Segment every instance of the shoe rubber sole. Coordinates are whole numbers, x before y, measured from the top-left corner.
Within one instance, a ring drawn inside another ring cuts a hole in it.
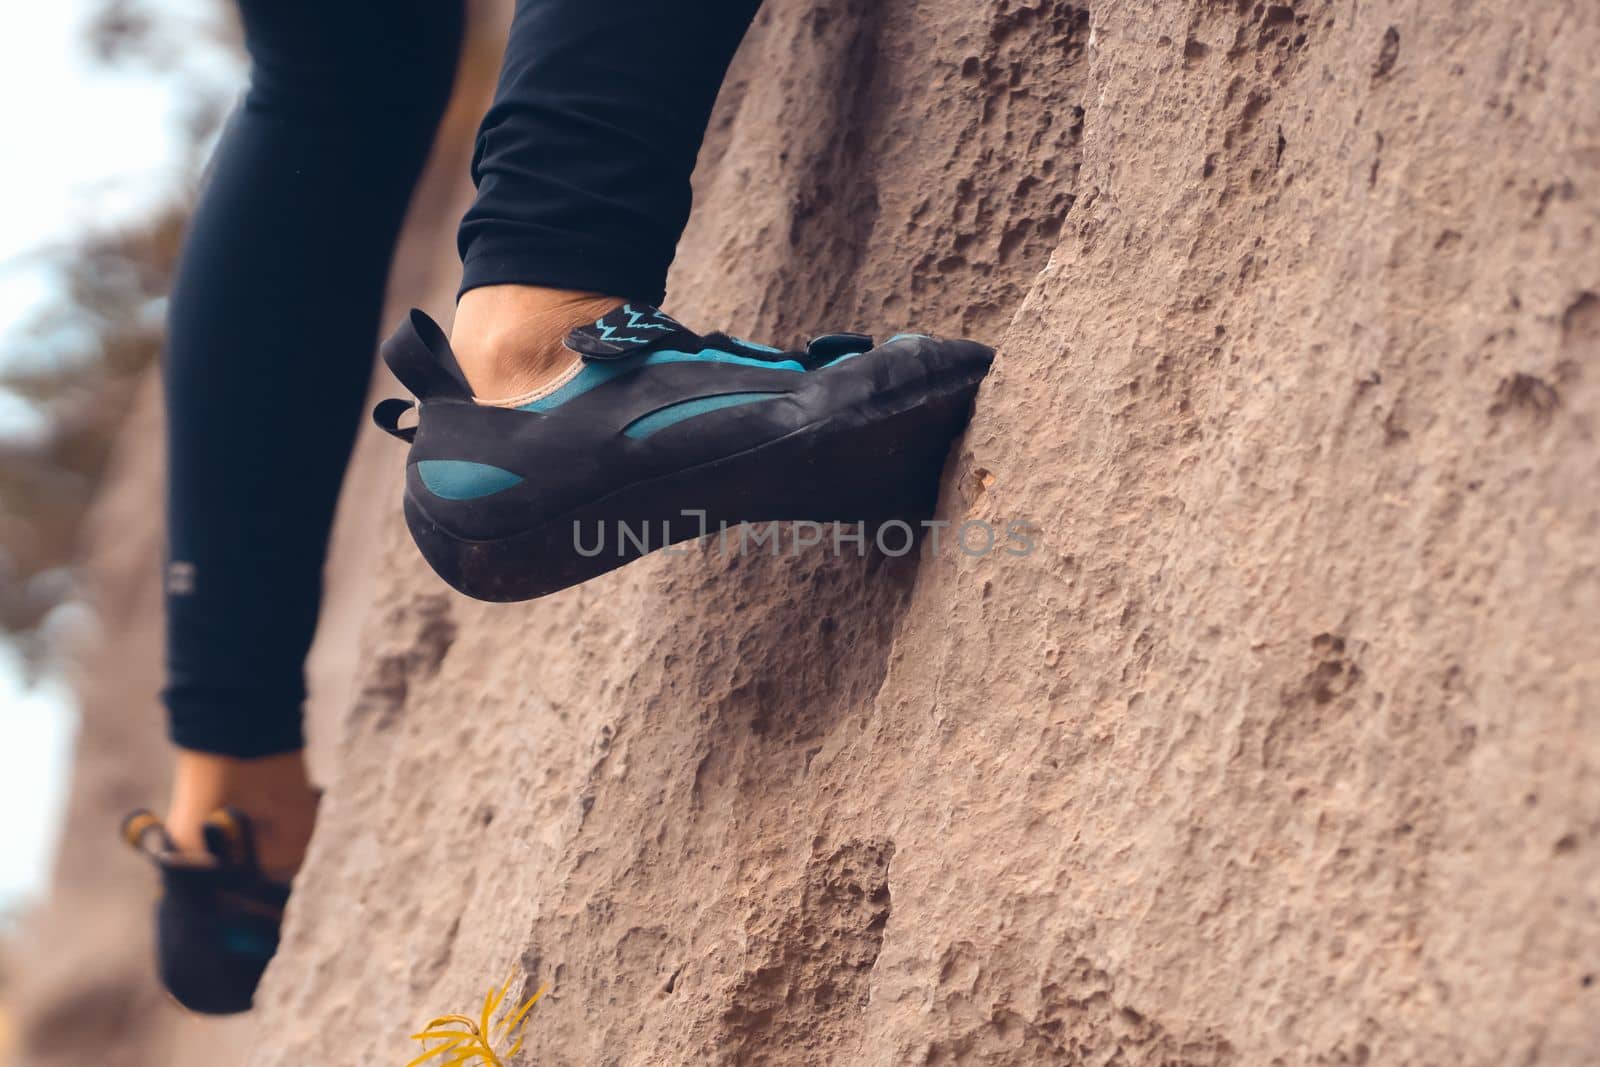
[[[487,541],[456,537],[429,516],[426,506],[408,489],[403,502],[407,525],[424,558],[444,581],[463,595],[490,602],[526,601],[554,593],[616,569],[652,551],[744,523],[795,522],[863,522],[870,533],[891,520],[913,521],[932,515],[948,445],[966,424],[978,386],[988,369],[987,359],[968,376],[913,395],[899,393],[874,398],[861,407],[838,412],[747,450],[627,486],[523,532]],[[631,533],[622,537],[619,523]]]

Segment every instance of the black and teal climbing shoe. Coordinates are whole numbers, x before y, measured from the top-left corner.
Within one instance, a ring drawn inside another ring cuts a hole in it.
[[[864,334],[818,336],[803,350],[784,351],[715,333],[700,335],[647,304],[626,304],[569,334],[565,342],[583,361],[548,390],[514,407],[476,404],[439,326],[417,310],[382,347],[387,366],[419,399],[416,426],[400,427],[410,401],[386,400],[373,411],[379,427],[411,443],[404,493],[404,514],[421,553],[443,579],[460,592],[487,601],[527,600],[567,588],[662,547],[747,521],[880,522],[930,515],[947,449],[968,419],[973,398],[993,359],[992,349],[971,341],[903,334],[877,345]]]
[[[250,822],[242,812],[224,808],[210,815],[203,828],[208,857],[194,857],[178,852],[159,818],[141,809],[124,818],[122,836],[135,849],[153,861],[161,876],[162,894],[155,911],[158,976],[170,994],[183,1007],[203,1014],[229,1014],[247,1011],[265,967],[275,953],[289,885],[267,878],[257,865]]]

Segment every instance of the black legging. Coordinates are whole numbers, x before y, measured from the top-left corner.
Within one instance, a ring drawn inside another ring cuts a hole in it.
[[[253,72],[248,93],[223,134],[192,224],[172,294],[165,374],[168,428],[167,702],[172,740],[185,748],[244,758],[289,751],[302,746],[303,662],[315,627],[328,532],[363,400],[393,243],[451,85],[463,27],[459,0],[239,0]],[[472,169],[479,195],[460,227],[464,288],[503,283],[549,285],[658,302],[690,205],[689,177],[720,82],[760,0],[518,0],[495,101],[479,133]]]

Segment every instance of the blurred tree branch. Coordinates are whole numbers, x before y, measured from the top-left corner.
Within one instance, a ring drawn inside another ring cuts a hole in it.
[[[44,652],[37,628],[53,609],[78,595],[73,570],[84,520],[110,458],[111,446],[139,379],[157,358],[162,342],[164,303],[191,205],[173,201],[155,208],[148,218],[116,230],[84,233],[63,248],[40,254],[55,265],[64,283],[58,298],[36,312],[15,341],[28,358],[0,376],[0,387],[28,401],[45,420],[45,432],[29,437],[0,440],[0,633],[13,635],[32,663]],[[136,65],[166,76],[179,69],[192,23],[171,24],[152,12],[148,0],[103,0],[88,26],[86,44],[97,62],[122,66]],[[198,88],[184,125],[189,154],[196,154],[224,118],[226,102]]]

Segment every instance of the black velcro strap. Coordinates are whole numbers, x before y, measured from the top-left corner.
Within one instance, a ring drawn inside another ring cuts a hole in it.
[[[857,333],[835,333],[815,337],[808,343],[807,353],[813,365],[820,366],[846,355],[869,351],[873,346],[873,338],[869,335]]]
[[[408,443],[413,441],[417,430],[414,426],[402,428],[398,425],[400,417],[415,406],[413,402],[401,399],[391,398],[379,402],[372,411],[372,419],[378,427],[393,436]]]
[[[629,303],[619,306],[595,322],[574,328],[566,338],[565,346],[592,361],[609,361],[621,359],[658,348],[670,341],[698,341],[697,335],[658,309],[650,305]]]
[[[202,822],[202,838],[208,852],[225,865],[257,871],[258,865],[253,824],[244,813],[231,807],[225,807],[214,812]]]

